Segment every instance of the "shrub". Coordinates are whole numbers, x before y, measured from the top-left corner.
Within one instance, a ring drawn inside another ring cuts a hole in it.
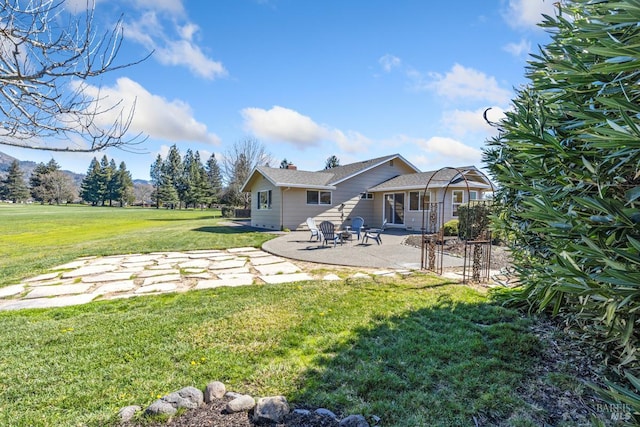
[[[459,220],[457,219],[452,219],[444,224],[443,227],[443,231],[445,236],[458,236],[459,228]]]
[[[491,208],[491,204],[487,202],[476,202],[470,205],[466,204],[458,207],[459,231],[459,236],[465,240],[475,240],[484,232],[489,231]]]

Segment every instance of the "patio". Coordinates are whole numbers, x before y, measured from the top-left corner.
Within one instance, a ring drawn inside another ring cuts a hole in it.
[[[334,247],[332,242],[325,245],[314,238],[310,240],[310,231],[295,231],[286,233],[263,244],[262,249],[275,255],[297,260],[325,264],[348,266],[378,268],[409,269],[419,269],[421,256],[419,248],[403,244],[406,237],[418,233],[397,229],[386,229],[382,235],[382,244],[378,245],[374,240],[370,239],[365,245],[354,236],[353,239],[342,244],[338,244]],[[463,258],[444,255],[444,268],[459,267],[463,266]]]

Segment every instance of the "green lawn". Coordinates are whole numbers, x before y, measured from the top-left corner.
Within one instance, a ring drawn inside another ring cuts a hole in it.
[[[253,233],[241,232],[236,228],[220,226],[220,211],[206,210],[127,209],[80,206],[51,206],[0,204],[0,287],[16,283],[26,277],[38,274],[53,266],[62,264],[82,256],[119,254],[160,251],[210,249],[246,246],[259,246],[274,236],[264,233]]]
[[[522,400],[518,392],[535,364],[539,364],[541,343],[528,330],[529,321],[513,311],[491,303],[484,292],[418,272],[406,278],[377,278],[329,282],[317,281],[280,285],[259,285],[97,302],[69,308],[0,312],[0,426],[92,426],[115,425],[117,409],[130,404],[148,405],[159,396],[189,385],[203,389],[209,381],[221,380],[232,390],[257,396],[283,394],[294,404],[326,407],[343,414],[355,413],[381,417],[383,426],[464,425],[503,423],[516,426],[533,426],[541,410]],[[80,256],[154,251],[255,246],[272,237],[268,234],[243,232],[219,225],[220,219],[209,211],[186,211],[2,205],[0,209],[0,283],[9,284]]]

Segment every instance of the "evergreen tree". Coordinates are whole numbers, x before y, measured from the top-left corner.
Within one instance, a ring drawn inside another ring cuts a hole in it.
[[[47,164],[41,163],[38,164],[33,171],[30,177],[29,184],[32,198],[36,201],[42,204],[47,203],[53,203],[54,201],[52,197],[53,191],[50,187],[51,183],[47,176],[52,173],[60,170],[60,167],[54,159],[51,159]]]
[[[131,174],[127,169],[124,161],[120,163],[120,165],[116,172],[114,181],[116,182],[115,188],[114,199],[118,201],[120,206],[123,207],[132,203],[135,199],[133,190],[134,186]]]
[[[222,172],[220,166],[217,161],[213,153],[207,161],[206,166],[206,172],[209,190],[208,196],[210,203],[215,204],[219,203],[223,188],[223,183]]]
[[[202,163],[200,155],[197,150],[195,153],[195,163],[197,166],[198,177],[196,185],[198,186],[197,196],[195,199],[195,203],[201,207],[201,208],[210,203],[210,198],[211,190],[208,179],[206,169]]]
[[[155,161],[150,168],[150,175],[151,179],[154,189],[151,198],[155,203],[157,210],[162,203],[162,199],[160,197],[160,188],[162,183],[163,173],[163,160],[160,154],[158,154]]]
[[[176,194],[178,198],[177,203],[181,202],[184,191],[184,186],[182,185],[183,167],[181,155],[175,144],[170,147],[168,155],[163,164],[163,174],[168,181],[173,185]],[[172,194],[175,192],[168,192],[166,188],[163,193]],[[172,204],[176,204],[175,200]]]
[[[23,173],[17,160],[13,160],[10,166],[7,177],[0,183],[0,198],[11,200],[14,203],[24,201],[29,198],[29,191],[23,176]]]
[[[111,196],[110,192],[112,179],[115,172],[111,167],[112,166],[109,161],[105,154],[100,161],[101,179],[101,185],[104,190],[101,195],[102,205],[106,205],[108,201],[111,206]]]
[[[340,162],[336,155],[332,155],[326,159],[324,170],[330,169],[335,167],[340,166]]]
[[[289,162],[286,158],[281,161],[280,166],[281,169],[287,169],[290,164],[292,164],[293,163]]]
[[[86,175],[81,184],[81,190],[80,195],[83,200],[95,206],[103,200],[104,189],[101,169],[100,164],[94,156],[90,164]]]
[[[121,189],[119,188],[120,184],[118,177],[118,169],[114,159],[109,160],[108,173],[109,177],[106,181],[106,195],[109,202],[109,206],[112,206],[113,200],[118,201],[120,198]]]

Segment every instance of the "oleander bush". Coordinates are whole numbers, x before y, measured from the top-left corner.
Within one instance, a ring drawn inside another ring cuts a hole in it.
[[[616,375],[607,396],[613,400],[631,405],[640,414],[640,366],[637,359],[640,315],[640,111],[640,1],[616,1],[569,0],[560,3],[557,17],[547,17],[542,25],[552,36],[551,42],[532,57],[527,70],[528,84],[517,92],[512,108],[498,124],[501,133],[490,142],[483,156],[500,187],[495,200],[501,204],[494,217],[494,227],[513,238],[513,260],[522,286],[509,294],[512,302],[523,304],[532,310],[548,310],[584,331],[583,339],[598,341]]]

